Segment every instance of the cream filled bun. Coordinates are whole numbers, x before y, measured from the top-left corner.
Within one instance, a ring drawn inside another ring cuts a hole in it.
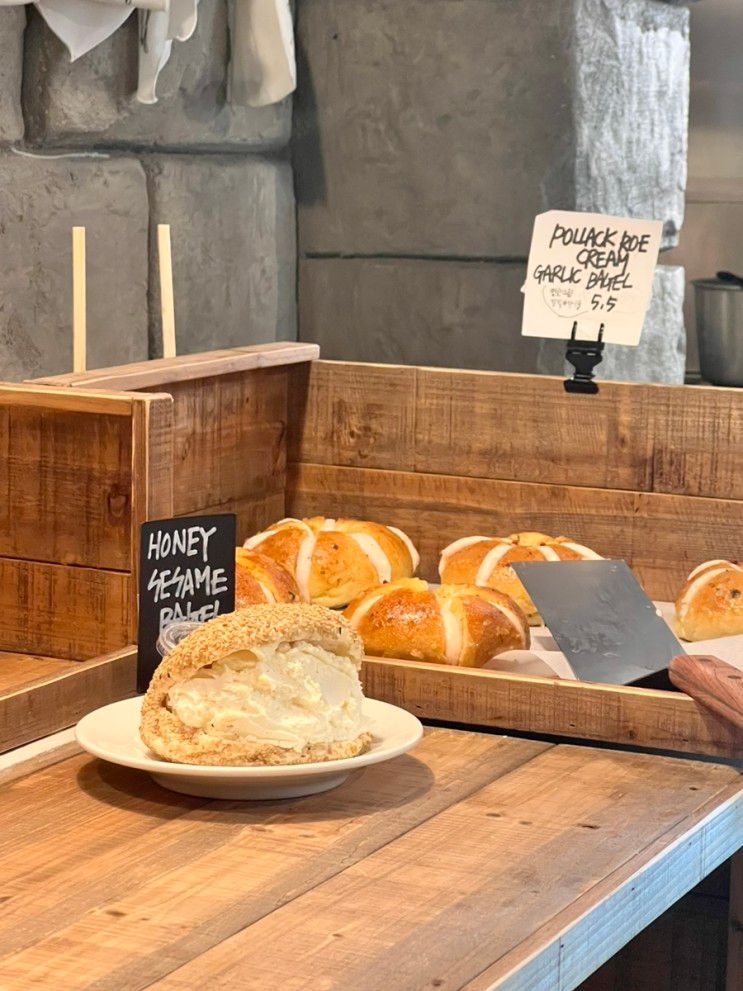
[[[363,696],[359,676],[364,647],[359,637],[343,617],[323,607],[306,604],[253,605],[208,622],[188,636],[160,663],[144,698],[140,731],[143,741],[154,753],[168,761],[206,765],[291,764],[339,759],[358,755],[372,742],[362,714]]]
[[[676,600],[676,632],[683,640],[696,641],[743,634],[743,567],[740,563],[716,559],[701,564],[690,573]]]
[[[600,556],[594,551],[565,537],[554,538],[539,532],[528,531],[513,534],[506,538],[481,536],[464,537],[457,540],[442,551],[438,570],[443,583],[466,583],[497,590],[512,598],[524,612],[531,626],[540,626],[542,620],[526,589],[511,566],[514,562],[550,562],[570,560],[601,560]]]
[[[296,581],[302,600],[333,608],[344,607],[358,595],[387,582],[412,576],[419,565],[419,554],[407,534],[395,527],[368,521],[340,518],[313,517],[305,519],[286,518],[246,541],[245,547],[271,557],[289,571]]]
[[[531,640],[526,618],[519,606],[506,595],[494,590],[463,584],[431,586],[425,581],[412,578],[390,583],[362,595],[349,605],[344,614],[362,637],[367,654],[371,655],[479,668],[504,651],[527,648]]]

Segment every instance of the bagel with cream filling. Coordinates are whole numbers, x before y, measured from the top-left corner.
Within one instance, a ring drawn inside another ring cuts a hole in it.
[[[443,585],[434,587],[419,579],[403,579],[364,593],[348,606],[344,614],[361,636],[367,655],[390,657],[469,667],[480,667],[499,654],[512,649],[525,649],[531,640],[526,616],[515,602],[500,592],[471,585]]]
[[[367,521],[314,517],[307,519],[284,519],[246,541],[245,547],[250,550],[258,550],[279,563],[295,578],[302,600],[334,608],[343,607],[360,594],[383,583],[414,575],[419,562],[418,552],[406,534],[397,528]]]
[[[372,741],[362,713],[363,697],[359,676],[363,652],[362,641],[343,616],[319,606],[304,604],[255,605],[214,619],[195,630],[172,650],[158,666],[143,701],[140,731],[142,740],[156,755],[168,761],[208,765],[262,765],[297,764],[350,757],[361,753]]]
[[[542,625],[541,617],[523,585],[510,564],[514,562],[530,561],[599,560],[600,555],[586,547],[564,537],[553,538],[537,532],[515,533],[505,538],[480,536],[464,537],[454,542],[444,549],[441,555],[439,566],[441,581],[447,583],[468,583],[497,590],[511,597],[525,613],[530,625]]]
[[[739,634],[743,634],[743,567],[738,563],[719,559],[702,563],[690,573],[676,601],[676,630],[679,636],[688,641],[698,641]]]
[[[235,602],[236,610],[253,604],[291,602],[298,602],[300,598],[296,583],[293,578],[285,568],[266,555],[239,547],[236,551]]]

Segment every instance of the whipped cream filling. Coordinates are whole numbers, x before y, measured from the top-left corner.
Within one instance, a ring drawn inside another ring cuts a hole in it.
[[[524,639],[524,628],[522,622],[514,611],[504,604],[500,603],[497,607],[501,612],[510,622],[523,642]]]
[[[500,561],[507,553],[513,549],[513,545],[509,543],[504,543],[495,546],[486,553],[479,567],[475,577],[475,585],[485,585]]]
[[[462,650],[464,638],[461,617],[453,611],[452,602],[439,600],[440,611],[444,632],[445,645],[444,650],[445,656],[449,664],[456,665],[459,660]]]
[[[308,533],[312,533],[311,529],[304,521],[292,518],[284,518],[276,523],[270,528],[255,535],[244,542],[243,546],[247,549],[253,549],[268,538],[273,536],[288,524],[302,528]]]
[[[366,615],[377,602],[388,594],[387,590],[382,589],[373,595],[368,595],[366,599],[356,608],[349,620],[353,628],[358,630],[363,619]]]
[[[687,578],[687,582],[704,570],[712,567],[718,565],[724,566],[725,570],[743,570],[738,566],[732,562],[722,559],[715,559],[703,563],[699,565],[690,572]]]
[[[370,562],[377,574],[378,583],[383,584],[389,582],[392,577],[391,564],[386,554],[374,536],[364,533],[349,533],[348,536],[353,539]]]
[[[219,739],[301,750],[308,744],[352,741],[366,730],[362,710],[363,696],[357,668],[352,659],[334,654],[315,644],[301,641],[294,643],[276,643],[233,653],[198,671],[192,679],[171,686],[167,701],[170,709],[183,724]]]
[[[276,602],[276,597],[271,589],[264,583],[257,579],[256,578],[257,583],[261,590],[264,596],[267,603],[272,604]]]
[[[493,539],[493,538],[482,536],[471,536],[458,539],[446,547],[441,553],[439,569],[439,573],[441,573],[448,559],[459,550],[477,543]]]
[[[299,546],[295,566],[295,580],[297,584],[301,599],[306,602],[311,601],[310,590],[309,585],[311,572],[312,560],[317,540],[316,535],[310,530],[307,536],[305,536]]]
[[[388,525],[387,528],[401,539],[405,545],[410,555],[412,564],[413,571],[416,571],[420,563],[420,556],[411,539],[406,533],[397,527]]]

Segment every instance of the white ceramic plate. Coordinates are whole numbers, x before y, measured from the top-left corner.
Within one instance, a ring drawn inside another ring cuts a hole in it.
[[[114,703],[89,713],[77,725],[76,736],[79,743],[86,751],[109,762],[148,772],[158,784],[173,791],[213,799],[263,800],[296,797],[321,792],[339,786],[354,770],[399,756],[414,747],[421,739],[423,728],[419,720],[408,712],[385,702],[365,699],[363,711],[373,735],[372,745],[365,753],[352,758],[299,765],[216,767],[172,763],[159,759],[141,741],[139,730],[142,696]]]

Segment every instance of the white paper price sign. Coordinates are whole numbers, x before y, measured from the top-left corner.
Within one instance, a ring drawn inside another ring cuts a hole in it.
[[[551,211],[537,216],[533,232],[526,279],[522,332],[523,336],[570,339],[573,324],[577,322],[577,340],[596,340],[602,323],[604,342],[636,346],[639,342],[652,288],[652,282],[660,245],[662,222],[567,211]]]

